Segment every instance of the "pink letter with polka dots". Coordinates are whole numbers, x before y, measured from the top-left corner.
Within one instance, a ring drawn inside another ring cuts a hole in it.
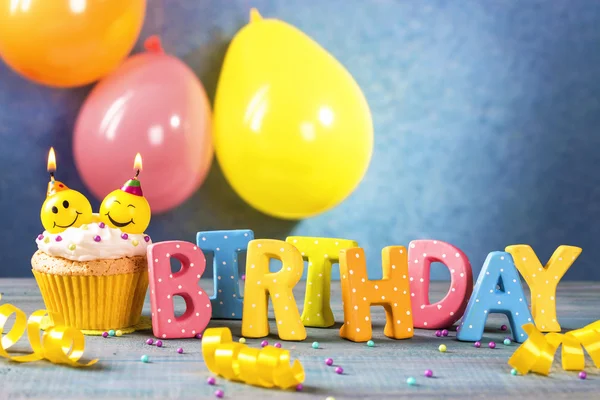
[[[210,320],[212,312],[210,299],[203,289],[198,286],[198,281],[201,277],[205,269],[206,261],[203,252],[193,243],[182,241],[167,241],[153,244],[149,246],[147,252],[149,270],[149,279],[153,332],[156,337],[168,339],[181,338],[191,338],[204,331]],[[186,301],[186,312],[177,318],[174,313],[173,296],[179,295]],[[171,273],[171,258],[177,259],[181,264],[181,269],[175,273]]]
[[[454,246],[445,242],[434,240],[417,240],[411,242],[409,246],[409,266],[410,284],[413,312],[413,321],[415,328],[430,329],[446,328],[452,326],[463,314],[473,290],[473,276],[469,260],[461,250]],[[441,262],[449,269],[451,277],[451,285],[448,293],[440,302],[429,304],[430,267],[432,262]]]

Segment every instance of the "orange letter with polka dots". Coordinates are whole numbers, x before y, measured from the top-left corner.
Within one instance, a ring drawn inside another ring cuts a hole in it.
[[[268,239],[251,240],[247,248],[245,289],[242,322],[242,335],[251,338],[265,337],[269,334],[268,311],[268,297],[271,297],[279,337],[283,340],[293,340],[298,341],[306,339],[306,331],[301,321],[299,312],[292,291],[301,278],[304,265],[301,253],[296,247],[283,241]],[[282,269],[277,272],[271,273],[269,269],[269,263],[272,258],[282,261]]]
[[[413,336],[413,321],[411,313],[411,304],[408,274],[407,252],[404,246],[390,246],[382,249],[382,258],[383,280],[368,280],[365,255],[363,248],[354,248],[340,251],[340,267],[342,294],[344,313],[344,324],[340,330],[340,336],[355,342],[364,342],[370,340],[372,336],[372,330],[370,310],[371,305],[379,305],[384,307],[386,315],[386,324],[383,333],[390,338],[399,339],[409,338]]]

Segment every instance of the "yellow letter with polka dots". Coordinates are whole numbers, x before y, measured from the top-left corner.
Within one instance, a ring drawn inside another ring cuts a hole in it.
[[[260,239],[250,241],[247,248],[245,288],[242,323],[242,335],[251,338],[265,337],[269,334],[268,313],[268,298],[271,297],[279,337],[283,340],[294,340],[298,341],[306,339],[306,331],[300,319],[300,315],[292,291],[293,287],[298,283],[302,276],[304,264],[299,250],[292,245],[280,240]],[[269,262],[272,258],[281,260],[283,266],[281,270],[272,274],[269,270]]]
[[[339,262],[339,258],[340,250],[349,248],[358,247],[357,241],[333,238],[307,237],[292,236],[287,238],[286,242],[293,244],[301,253],[304,260],[308,261],[307,284],[303,312],[301,318],[302,323],[306,326],[313,327],[328,327],[333,326],[335,322],[333,313],[330,306],[330,291],[332,264]]]
[[[528,245],[514,245],[506,247],[505,251],[511,254],[518,269],[530,288],[531,294],[531,310],[537,329],[543,332],[560,332],[561,328],[557,320],[556,309],[556,289],[559,281],[583,250],[578,247],[562,245],[557,248],[546,265],[542,265],[532,248]]]
[[[382,260],[383,278],[379,280],[368,280],[365,255],[363,248],[354,248],[340,251],[340,266],[342,295],[344,314],[344,324],[340,330],[340,336],[355,342],[361,342],[368,341],[372,336],[372,330],[370,310],[371,305],[380,305],[384,307],[386,315],[386,324],[384,328],[384,335],[396,339],[409,338],[413,336],[413,321],[411,311],[411,300],[408,273],[407,252],[404,246],[390,246],[382,249]]]

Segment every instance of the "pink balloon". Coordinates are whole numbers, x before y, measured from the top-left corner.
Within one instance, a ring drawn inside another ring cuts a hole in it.
[[[211,164],[213,153],[211,134],[211,110],[204,88],[190,68],[177,58],[163,53],[157,38],[147,41],[147,52],[136,55],[126,60],[119,69],[104,79],[93,89],[80,110],[74,133],[74,156],[77,168],[88,188],[99,200],[119,187],[134,174],[133,164],[136,153],[140,152],[143,160],[143,170],[139,177],[144,193],[154,213],[164,212],[179,205],[187,199],[200,187],[206,176]]]

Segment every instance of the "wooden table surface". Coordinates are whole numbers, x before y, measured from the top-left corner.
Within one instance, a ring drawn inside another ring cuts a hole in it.
[[[500,332],[500,326],[507,322],[504,316],[490,315],[483,344],[493,339],[499,344],[495,351],[484,347],[477,349],[470,343],[457,342],[454,331],[446,338],[437,338],[432,331],[416,330],[413,339],[394,341],[383,336],[384,313],[382,307],[373,307],[374,339],[376,346],[372,348],[341,339],[338,334],[339,323],[332,329],[307,328],[308,338],[303,342],[282,342],[284,348],[291,350],[291,355],[303,363],[306,373],[304,392],[264,389],[217,378],[218,387],[207,386],[206,379],[211,376],[202,359],[200,340],[194,339],[165,341],[164,348],[146,345],[145,340],[151,336],[151,331],[139,332],[118,338],[86,337],[86,349],[84,357],[101,359],[95,367],[78,369],[54,365],[45,361],[23,364],[0,359],[0,399],[89,399],[93,398],[122,399],[138,398],[157,399],[212,399],[217,388],[224,390],[226,399],[324,399],[330,395],[337,400],[346,399],[452,398],[469,399],[479,398],[500,399],[516,398],[583,399],[600,398],[600,373],[586,357],[587,380],[580,380],[575,372],[564,372],[560,366],[560,350],[556,356],[551,375],[547,377],[530,374],[526,376],[512,376],[507,361],[518,345],[504,346],[501,342],[508,332]],[[559,320],[564,330],[577,329],[600,318],[600,283],[582,283],[564,282],[559,285],[557,303]],[[29,313],[44,306],[34,279],[0,279],[1,303],[10,303]],[[332,282],[332,306],[337,322],[343,319],[339,283]],[[215,321],[210,322],[210,327],[229,326],[235,338],[240,337],[241,321]],[[432,283],[431,291],[432,301],[440,299],[447,289],[449,283]],[[338,375],[322,361],[329,356],[344,369],[344,375]],[[304,295],[304,281],[293,290],[300,308]],[[405,383],[408,376],[417,378],[417,385],[411,387]],[[432,368],[435,378],[424,378],[422,372]],[[442,342],[448,346],[448,353],[440,353],[437,348]],[[250,346],[259,347],[261,339],[247,339]],[[210,293],[213,282],[204,281],[200,284]],[[152,361],[147,364],[140,362],[141,354],[147,354]],[[318,341],[322,348],[316,350],[311,347],[312,341]],[[16,347],[24,351],[28,348],[26,341]],[[143,314],[150,315],[148,300]],[[268,339],[272,343],[279,340],[272,334]],[[178,347],[184,347],[184,354],[176,353]],[[272,333],[276,327],[271,323]]]

